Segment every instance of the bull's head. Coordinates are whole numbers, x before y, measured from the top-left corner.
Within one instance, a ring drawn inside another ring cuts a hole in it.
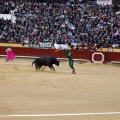
[[[59,62],[61,62],[57,60],[55,64],[58,66],[59,66]]]

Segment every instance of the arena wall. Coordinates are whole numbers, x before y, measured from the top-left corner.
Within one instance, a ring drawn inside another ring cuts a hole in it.
[[[105,63],[113,61],[119,61],[120,63],[120,52],[106,52],[96,51],[98,52],[90,51],[85,51],[74,50],[70,51],[73,53],[73,59],[82,60],[82,59],[91,61],[91,62],[97,61],[101,61],[103,57],[104,60],[101,62]],[[16,55],[17,56],[27,57],[31,57],[36,58],[34,57],[50,56],[56,56],[58,58],[67,58],[65,54],[64,54],[62,50],[61,50],[57,52],[55,52],[55,49],[46,49],[30,48],[14,47],[12,48]],[[1,56],[4,55],[2,56],[6,55],[6,51],[5,51],[7,47],[5,46],[1,46],[0,49],[0,54]],[[94,61],[93,60],[94,58]]]

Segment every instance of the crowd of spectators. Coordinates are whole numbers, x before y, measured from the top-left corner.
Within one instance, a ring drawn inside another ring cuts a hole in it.
[[[75,4],[69,0],[69,2],[65,2],[61,1],[57,2],[41,2],[30,0],[1,0],[0,5],[0,13],[5,13],[11,10],[14,10],[14,14],[16,17],[16,23],[12,23],[11,20],[5,20],[2,18],[0,18],[0,42],[21,42],[22,44],[27,43],[37,44],[40,42],[51,42],[52,44],[56,43],[61,44],[89,46],[97,46],[98,48],[102,46],[105,47],[115,44],[118,44],[120,48],[120,14],[116,14],[117,10],[113,9],[113,5],[107,5],[105,6],[99,5],[95,2],[86,2],[88,3],[80,2],[76,4]]]

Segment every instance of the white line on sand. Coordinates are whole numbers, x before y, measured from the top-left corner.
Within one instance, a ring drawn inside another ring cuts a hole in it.
[[[62,116],[84,116],[87,115],[85,116],[90,115],[107,115],[116,114],[120,114],[120,112],[99,112],[97,113],[79,113],[65,114],[0,114],[0,117],[49,117]]]

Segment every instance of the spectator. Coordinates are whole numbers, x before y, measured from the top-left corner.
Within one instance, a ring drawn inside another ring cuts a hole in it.
[[[10,13],[10,10],[14,9],[14,14],[16,17],[16,23],[14,24],[9,20],[5,20],[2,18],[0,18],[0,41],[3,42],[19,42],[23,41],[21,36],[23,36],[25,41],[26,40],[30,42],[28,43],[33,43],[33,40],[34,42],[35,44],[41,42],[49,42],[53,43],[67,44],[71,45],[72,42],[76,43],[76,45],[80,45],[80,43],[83,48],[85,46],[91,46],[93,47],[96,43],[97,49],[108,46],[110,44],[119,44],[120,42],[120,29],[119,25],[120,21],[120,14],[116,14],[116,10],[113,9],[113,5],[107,5],[105,6],[97,5],[96,2],[90,2],[86,3],[82,2],[81,1],[76,4],[71,0],[69,2],[55,1],[54,3],[48,1],[43,3],[37,0],[31,1],[33,0],[23,0],[25,1],[19,0],[1,0],[0,5],[2,9],[0,9],[0,13]],[[37,38],[36,43],[34,40]],[[84,42],[84,46],[83,45],[83,40]]]

